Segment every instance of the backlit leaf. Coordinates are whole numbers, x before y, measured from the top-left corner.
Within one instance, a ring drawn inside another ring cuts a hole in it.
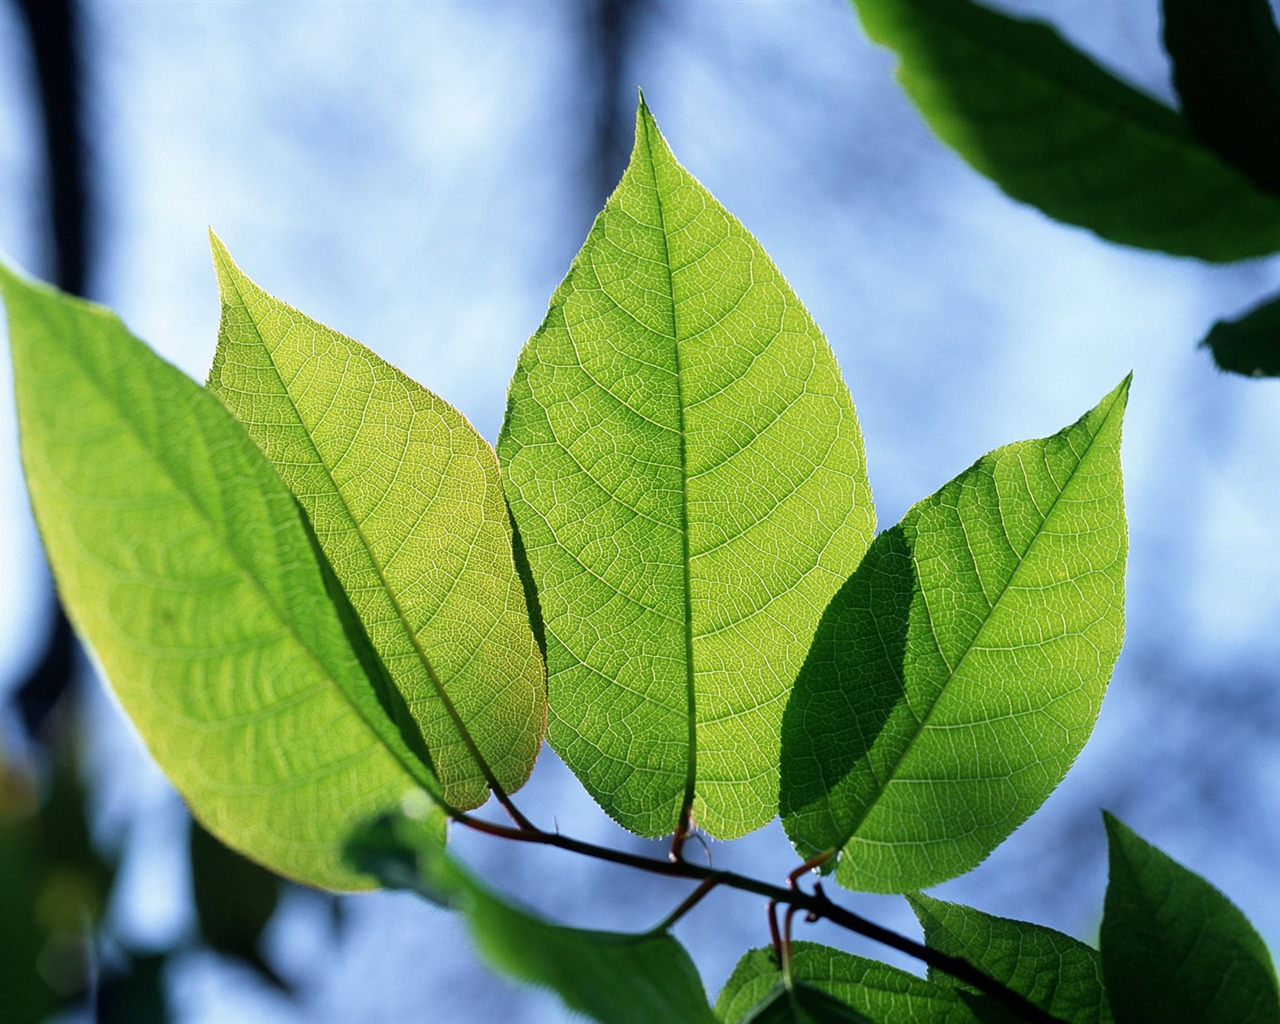
[[[1101,960],[1097,951],[1069,936],[1042,926],[998,917],[917,893],[908,897],[924,930],[925,943],[932,949],[962,959],[1068,1024],[1111,1024],[1113,1019],[1104,989]],[[947,974],[931,969],[930,978],[941,984],[956,984]]]
[[[864,891],[903,892],[943,881],[975,866],[1041,804],[1067,771],[1092,729],[1123,635],[1123,584],[1127,542],[1119,458],[1120,431],[1128,379],[1082,419],[1052,437],[999,448],[910,510],[899,525],[881,535],[825,613],[783,720],[782,805],[784,825],[803,856],[843,849],[835,875],[843,885]]]
[[[368,884],[341,865],[340,843],[354,823],[398,802],[403,793],[436,783],[386,711],[341,619],[299,506],[239,424],[218,400],[150,351],[105,310],[26,282],[0,267],[13,360],[23,461],[35,515],[63,600],[155,759],[203,823],[223,841],[280,873],[316,885],[347,889]]]
[[[866,550],[873,514],[855,410],[826,341],[755,239],[676,160],[642,104],[631,163],[554,297],[545,321],[520,355],[498,448],[511,504],[528,555],[546,627],[551,715],[549,741],[609,814],[641,835],[659,835],[676,830],[684,809],[710,834],[731,838],[760,826],[776,814],[779,728],[783,706],[823,607]]]
[[[511,531],[494,451],[458,411],[356,342],[320,324],[264,292],[235,265],[218,239],[213,241],[223,305],[219,343],[208,385],[238,417],[302,504],[335,571],[419,729],[447,801],[463,810],[483,803],[487,795],[486,766],[506,791],[517,789],[528,776],[541,743],[546,714],[544,665],[534,639],[513,559]]]
[[[1280,250],[1280,199],[1266,193],[1199,143],[1179,114],[1123,83],[1066,42],[1048,25],[1010,17],[966,0],[852,0],[870,39],[894,50],[902,60],[898,78],[934,133],[1014,199],[1035,205],[1051,217],[1086,228],[1111,241],[1216,261],[1238,260]]]
[[[952,987],[926,980],[894,967],[811,942],[792,942],[792,981],[802,983],[839,1000],[853,1017],[847,1019],[871,1020],[879,1024],[973,1024],[978,1020],[960,994]],[[795,1021],[805,1019],[788,1010],[786,1000],[774,990],[782,984],[782,973],[771,948],[749,950],[739,961],[716,1002],[716,1015],[725,1024],[762,1020]],[[801,998],[798,1004],[818,1020],[825,1020]],[[765,1009],[776,1017],[755,1016]]]

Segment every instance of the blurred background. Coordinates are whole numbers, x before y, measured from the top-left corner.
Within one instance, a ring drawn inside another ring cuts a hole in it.
[[[1131,531],[1127,642],[1093,739],[1047,806],[979,868],[935,894],[1095,940],[1107,872],[1100,806],[1223,889],[1277,950],[1280,936],[1280,384],[1220,374],[1196,344],[1215,320],[1236,315],[1275,287],[1277,259],[1220,267],[1116,247],[1012,202],[932,137],[893,81],[891,55],[870,45],[843,0],[731,3],[604,0],[552,3],[79,3],[0,0],[0,250],[8,261],[108,305],[170,361],[203,380],[214,349],[219,304],[206,239],[211,225],[250,275],[271,292],[369,346],[460,408],[492,442],[515,360],[626,162],[638,85],[680,159],[761,241],[829,337],[858,407],[881,527],[997,445],[1056,432],[1134,370],[1123,454]],[[18,934],[22,905],[45,927],[40,975],[65,997],[31,1005],[66,1022],[92,1020],[86,978],[104,1020],[245,1021],[557,1021],[569,1016],[553,997],[500,980],[480,966],[457,919],[405,895],[330,897],[263,882],[196,838],[197,862],[214,864],[198,915],[185,812],[90,665],[52,622],[52,591],[21,482],[9,360],[0,362],[0,710],[0,876],[0,933]],[[460,835],[461,854],[504,891],[564,921],[607,928],[648,928],[688,889],[561,854]],[[1156,0],[1007,0],[1001,8],[1045,18],[1139,88],[1171,101]],[[717,892],[679,926],[713,999],[742,951],[768,942],[761,902]],[[609,823],[549,750],[519,802],[535,821],[597,842],[644,848]],[[777,880],[796,862],[776,824],[733,844],[710,844],[715,865]],[[66,861],[29,892],[18,881],[23,818],[46,799],[43,860]],[[918,935],[902,900],[841,894],[843,902],[882,923]],[[44,109],[64,131],[78,109],[85,160],[68,172],[69,136],[50,135],[61,175],[50,178]],[[88,973],[74,934],[97,901],[104,939]],[[798,934],[916,968],[852,936],[820,924]],[[75,692],[50,709],[48,682],[71,674]],[[245,898],[244,921],[216,920],[231,892]]]

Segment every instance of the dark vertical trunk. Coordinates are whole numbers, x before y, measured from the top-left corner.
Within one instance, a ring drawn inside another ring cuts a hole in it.
[[[74,0],[13,0],[28,33],[44,131],[49,225],[52,242],[50,271],[53,282],[64,291],[84,296],[89,283],[89,263],[91,207],[82,111],[82,76],[77,35],[77,11]],[[50,605],[38,660],[19,687],[15,698],[26,729],[35,736],[64,692],[73,684],[78,644],[57,596],[50,591]]]
[[[632,137],[633,116],[638,83],[628,78],[630,60],[640,29],[652,0],[593,0],[584,6],[585,87],[594,100],[594,127],[589,176],[593,211],[598,210],[615,187],[626,165]]]

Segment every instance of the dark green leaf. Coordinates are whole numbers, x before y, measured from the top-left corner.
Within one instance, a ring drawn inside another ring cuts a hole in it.
[[[96,1024],[167,1024],[171,1016],[163,975],[168,958],[165,953],[127,954],[122,964],[104,972],[97,989]]]
[[[1101,960],[1097,951],[1071,937],[1043,926],[992,916],[970,908],[938,900],[921,894],[907,896],[924,930],[925,943],[931,948],[963,959],[1029,1001],[1070,1024],[1110,1024],[1112,1018],[1103,986]],[[930,969],[930,978],[942,984],[957,984],[948,974]]]
[[[1255,257],[1280,249],[1280,200],[1266,193],[1199,143],[1180,116],[1110,75],[1044,24],[1011,18],[966,0],[853,0],[869,37],[899,53],[901,82],[935,133],[1013,198],[1033,204],[1052,217],[1087,228],[1114,242],[1218,261]]]
[[[961,993],[952,987],[921,978],[894,967],[811,942],[792,942],[792,979],[797,990],[820,991],[854,1017],[833,1019],[871,1020],[879,1024],[971,1024],[978,1020]],[[768,1020],[789,1021],[805,1018],[785,1015],[791,1002],[777,994],[782,990],[782,974],[771,947],[751,950],[741,958],[716,1001],[716,1015],[725,1024]],[[802,994],[798,998],[801,1006],[812,1011],[817,999]],[[753,1016],[766,1010],[777,1017]]]
[[[1275,1024],[1280,1021],[1280,997],[1274,965],[1265,944],[1241,912],[1214,887],[1146,842],[1112,816],[1104,813],[1109,843],[1109,879],[1101,931],[1102,967],[1117,1024]]]
[[[804,982],[796,982],[788,988],[780,980],[766,998],[738,1020],[742,1024],[879,1024],[819,989]]]
[[[374,875],[385,887],[411,889],[431,901],[465,913],[478,949],[494,968],[531,983],[553,989],[570,1008],[607,1024],[712,1024],[714,1020],[694,964],[678,941],[666,931],[626,934],[584,930],[552,924],[515,907],[479,883],[443,850],[443,846],[414,820],[398,815],[383,817],[353,834],[347,846],[348,861],[354,869]]]
[[[1280,194],[1280,40],[1269,0],[1162,0],[1164,45],[1173,63],[1173,80],[1179,95],[1182,112],[1198,139],[1264,189]]]
[[[1280,377],[1280,297],[1275,297],[1259,305],[1235,320],[1217,322],[1202,343],[1211,350],[1216,363],[1223,370],[1253,377]]]

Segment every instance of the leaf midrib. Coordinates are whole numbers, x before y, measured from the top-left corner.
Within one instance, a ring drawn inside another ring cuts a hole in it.
[[[658,180],[657,151],[652,139],[653,125],[646,107],[642,120],[649,167],[652,178],[672,313],[672,341],[675,371],[681,504],[680,511],[681,561],[684,609],[684,627],[687,739],[685,786],[676,831],[687,829],[692,821],[692,810],[695,797],[697,764],[694,647],[689,528],[687,439],[681,359],[679,317],[662,191]]]
[[[258,323],[232,271],[220,253],[228,283],[234,290],[248,316],[254,332],[269,360],[273,371],[283,387],[284,396],[316,459],[338,500],[374,571],[383,592],[390,602],[452,723],[490,788],[500,792],[503,788],[483,756],[440,680],[431,661],[410,624],[404,608],[387,581],[382,565],[375,556],[370,541],[333,476],[327,461],[317,446],[276,363],[274,353],[261,334]],[[415,716],[414,724],[425,746],[427,740]]]
[[[924,714],[918,718],[918,726],[885,775],[883,783],[877,784],[873,798],[867,801],[852,827],[847,830],[846,838],[834,847],[840,849],[855,838],[858,830],[865,823],[896,778],[898,770],[906,760],[922,735],[928,731],[928,724],[954,681],[989,626],[1001,601],[1023,569],[1033,550],[1040,541],[1059,504],[1077,476],[1115,411],[1120,398],[1114,398],[1104,418],[1090,438],[1069,479],[1054,498],[1034,536],[1019,559],[1016,567],[991,603],[991,611],[969,642],[953,669],[949,668],[946,682],[940,688]],[[928,609],[928,600],[922,589],[921,594],[925,602],[932,635],[937,646],[933,615]]]

